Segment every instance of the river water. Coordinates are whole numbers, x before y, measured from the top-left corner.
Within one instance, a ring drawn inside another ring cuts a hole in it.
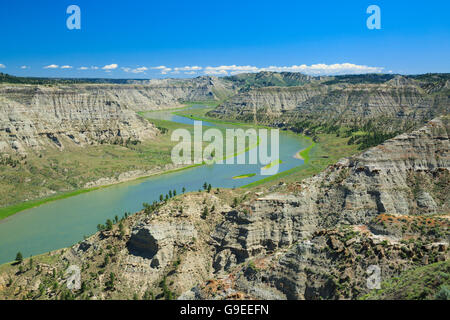
[[[214,164],[196,167],[176,172],[159,175],[147,178],[119,184],[49,203],[23,211],[0,221],[0,264],[14,260],[16,254],[19,250],[26,257],[69,246],[83,239],[83,236],[93,234],[96,230],[97,223],[105,223],[106,218],[112,219],[116,215],[122,217],[125,212],[135,212],[141,210],[144,202],[151,203],[155,200],[159,200],[159,195],[175,189],[179,195],[183,187],[188,191],[197,191],[206,182],[211,184],[213,188],[228,188],[239,187],[267,177],[260,175],[261,165],[239,164]],[[287,170],[302,164],[302,160],[294,158],[295,153],[307,146],[308,142],[290,133],[280,131],[280,156],[281,162],[279,172]],[[187,124],[193,124],[194,120],[175,115],[170,111],[159,111],[146,114],[149,117]],[[203,122],[203,126],[233,128],[232,124],[228,125]],[[241,179],[232,179],[232,177],[249,173],[257,173],[253,177]]]

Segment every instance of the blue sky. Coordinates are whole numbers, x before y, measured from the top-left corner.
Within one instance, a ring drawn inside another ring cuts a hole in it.
[[[313,74],[357,73],[378,71],[411,74],[430,72],[450,72],[450,1],[304,1],[262,0],[254,1],[236,0],[218,1],[173,0],[159,1],[48,0],[30,1],[21,0],[3,1],[0,5],[0,72],[26,76],[139,78],[170,77],[189,77],[207,74],[225,75],[245,71],[273,70],[300,71]],[[66,27],[67,7],[74,4],[81,8],[81,30],[70,30]],[[366,25],[368,5],[377,4],[381,10],[381,30],[369,30]]]

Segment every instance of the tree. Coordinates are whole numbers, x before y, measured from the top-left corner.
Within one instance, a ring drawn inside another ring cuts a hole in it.
[[[85,281],[84,280],[81,284],[81,290],[80,288],[81,292],[85,292],[87,288],[87,285]]]
[[[112,231],[113,226],[113,222],[109,219],[107,219],[106,222],[106,229],[110,231],[111,229]]]
[[[175,189],[173,191],[173,196],[176,196],[177,193]]]
[[[124,231],[124,227],[122,221],[119,223],[119,231],[121,240],[123,238],[125,233]]]
[[[116,214],[114,219],[115,223],[117,223],[119,220],[118,216]]]
[[[18,252],[16,255],[16,259],[15,259],[17,263],[22,263],[23,259],[23,256],[21,252]]]
[[[212,187],[210,183],[207,188],[207,192],[210,193]]]
[[[184,186],[182,189],[182,193],[185,193],[186,189]]]
[[[166,202],[169,198],[167,194],[166,193],[165,197]]]
[[[443,284],[440,288],[439,292],[435,295],[435,299],[438,300],[450,300],[450,288],[448,286],[444,285]]]
[[[234,208],[237,207],[238,203],[238,199],[235,197],[233,201],[232,207]]]
[[[201,217],[202,219],[206,219],[207,215],[208,215],[208,211],[207,207],[204,207]]]
[[[148,290],[144,293],[143,300],[154,300],[154,295],[152,291],[148,291]]]
[[[169,190],[169,198],[172,198],[172,190]]]
[[[111,272],[110,274],[110,278],[105,284],[107,290],[113,290],[114,288],[114,283],[116,278],[114,273]]]
[[[165,197],[161,194],[159,198],[161,202],[162,202],[164,198]]]
[[[203,189],[206,190],[208,186],[207,182],[206,181],[203,185]]]

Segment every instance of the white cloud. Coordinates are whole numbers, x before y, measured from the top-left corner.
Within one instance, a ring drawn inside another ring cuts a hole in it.
[[[205,74],[214,75],[228,75],[228,72],[236,73],[253,72],[257,72],[262,71],[262,68],[260,68],[253,66],[248,66],[250,65],[244,66],[231,65],[229,66],[221,66],[213,67],[209,66],[205,68]]]
[[[60,67],[62,68],[60,69],[72,69],[73,67],[69,65],[65,65]]]
[[[144,67],[139,67],[134,69],[127,67],[122,67],[121,69],[125,72],[129,73],[129,72],[137,74],[138,73],[146,73],[144,72],[148,70],[148,68],[143,66]]]
[[[153,67],[150,69],[160,70],[161,74],[166,74],[171,71],[172,71],[172,68],[169,68],[165,66],[156,66],[158,67]]]
[[[116,64],[109,64],[111,65],[106,65],[103,67],[101,68],[104,70],[113,70],[117,68],[119,66]]]
[[[52,64],[51,65],[45,66],[44,69],[55,69],[59,67],[58,65]]]
[[[92,66],[91,69],[96,70],[100,68],[96,66]]]
[[[183,67],[177,67],[173,69],[176,71],[198,71],[203,69],[202,67],[198,66],[187,66]]]
[[[0,68],[6,68],[6,66],[5,65],[0,63]]]
[[[87,70],[90,68],[86,67],[82,66],[83,67],[78,68],[78,70]]]
[[[28,66],[24,65],[19,68],[24,69],[30,68]]]
[[[213,67],[209,66],[205,68],[204,73],[211,75],[223,75],[263,71],[284,72],[299,72],[312,75],[327,75],[350,74],[373,73],[380,73],[385,68],[379,67],[373,67],[348,63],[343,63],[341,64],[313,64],[308,66],[304,64],[300,65],[284,66],[269,66],[269,67],[243,66],[232,65],[228,66],[221,66]]]

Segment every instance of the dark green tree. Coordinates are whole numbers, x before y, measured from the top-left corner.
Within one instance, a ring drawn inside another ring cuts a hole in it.
[[[113,226],[113,222],[109,219],[107,219],[106,222],[106,229],[108,230],[112,230]]]
[[[206,219],[207,215],[208,215],[208,211],[207,207],[204,207],[201,217],[202,219]]]
[[[21,252],[18,252],[16,255],[16,259],[15,259],[17,263],[22,263],[23,259],[23,256]]]

